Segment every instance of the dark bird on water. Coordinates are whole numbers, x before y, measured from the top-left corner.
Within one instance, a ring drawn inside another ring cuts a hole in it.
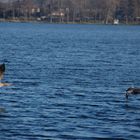
[[[12,84],[8,83],[2,83],[1,81],[3,77],[5,70],[5,64],[0,64],[0,87],[6,86],[10,86]]]
[[[133,88],[131,87],[127,89],[126,92],[126,97],[128,100],[128,96],[131,95],[135,95],[140,94],[140,88]]]
[[[0,64],[0,82],[2,80],[5,70],[5,64]]]

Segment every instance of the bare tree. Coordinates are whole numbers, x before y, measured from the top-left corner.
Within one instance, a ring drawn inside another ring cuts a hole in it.
[[[85,22],[91,21],[95,22],[106,23],[106,24],[111,23],[115,19],[113,18],[117,18],[122,22],[128,23],[131,22],[138,22],[140,19],[139,20],[140,14],[140,0],[0,0],[0,17],[3,18],[20,18],[22,17],[26,19],[36,19],[36,17],[46,17],[47,20],[51,22],[56,21],[52,19],[57,19],[57,21],[61,22],[65,21],[66,22],[74,21],[73,22]],[[59,13],[57,17],[54,17],[52,13]]]

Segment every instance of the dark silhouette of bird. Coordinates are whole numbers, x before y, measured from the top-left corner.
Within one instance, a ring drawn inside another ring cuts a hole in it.
[[[0,64],[0,82],[2,80],[5,70],[5,64]]]
[[[7,86],[13,85],[9,83],[2,83],[1,81],[3,77],[5,70],[5,64],[3,63],[4,64],[0,64],[0,87]]]
[[[134,88],[131,87],[127,89],[126,92],[126,97],[128,100],[128,96],[131,95],[135,95],[140,94],[140,88],[136,88],[132,87]]]

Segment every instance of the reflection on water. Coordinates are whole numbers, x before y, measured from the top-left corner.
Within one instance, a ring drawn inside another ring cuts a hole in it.
[[[0,107],[0,113],[3,113],[7,111],[5,109]]]
[[[139,76],[140,66],[139,48],[140,40],[140,26],[114,26],[80,25],[64,25],[21,23],[0,23],[0,61],[6,63],[6,71],[3,83],[4,82],[14,84],[12,86],[0,88],[0,139],[5,140],[16,140],[39,139],[44,140],[48,139],[57,140],[68,139],[72,140],[97,139],[139,139],[140,137],[139,104],[140,96],[131,96],[126,102],[125,94],[125,90],[132,85],[139,87],[140,75]]]

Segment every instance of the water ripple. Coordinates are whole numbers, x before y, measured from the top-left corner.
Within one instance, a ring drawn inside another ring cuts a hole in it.
[[[25,140],[29,139],[34,140],[44,140],[48,139],[53,140],[83,140],[106,139],[122,140],[135,139],[139,140],[140,136],[139,130],[140,122],[139,116],[140,112],[139,102],[140,100],[139,96],[131,96],[127,102],[125,98],[125,90],[130,86],[139,86],[140,77],[139,74],[140,68],[138,67],[140,64],[139,49],[140,39],[139,41],[140,29],[138,26],[118,26],[76,25],[64,25],[21,23],[0,23],[0,41],[1,39],[0,48],[0,61],[6,63],[6,71],[4,81],[14,84],[12,86],[0,88],[0,139],[11,140]]]

